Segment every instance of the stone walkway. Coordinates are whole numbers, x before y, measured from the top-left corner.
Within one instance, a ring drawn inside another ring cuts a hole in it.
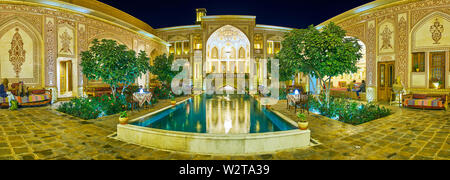
[[[391,107],[396,111],[394,115],[357,126],[350,125],[315,115],[309,117],[311,124],[312,138],[319,141],[320,145],[302,149],[289,150],[270,154],[247,156],[221,156],[192,154],[164,151],[146,148],[122,142],[106,137],[116,131],[117,116],[106,117],[95,120],[86,121],[57,112],[49,107],[19,109],[18,111],[0,110],[0,160],[70,159],[83,160],[137,159],[146,160],[236,160],[301,159],[327,160],[332,159],[414,159],[425,160],[429,159],[450,160],[450,140],[449,136],[450,126],[450,112],[407,109]],[[149,110],[130,113],[130,118],[137,117],[169,105],[170,101],[161,101]],[[295,112],[286,110],[286,101],[280,101],[273,109],[295,119]]]

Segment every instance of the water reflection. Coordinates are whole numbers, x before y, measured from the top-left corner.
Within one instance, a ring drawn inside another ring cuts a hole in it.
[[[203,95],[197,96],[183,104],[177,106],[137,122],[132,125],[175,131],[199,133],[226,134],[236,134],[259,133],[279,131],[290,130],[295,128],[283,120],[272,112],[265,109],[254,99],[247,95],[220,95],[210,96]]]
[[[207,130],[208,133],[217,134],[245,134],[250,132],[250,106],[249,101],[244,101],[243,97],[239,98],[231,98],[228,94],[223,96],[216,96],[213,98],[206,100],[206,104],[207,110],[206,109],[207,118],[206,116]]]

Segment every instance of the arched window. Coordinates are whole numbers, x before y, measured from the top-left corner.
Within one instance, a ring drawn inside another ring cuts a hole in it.
[[[242,46],[239,50],[239,58],[241,59],[245,58],[245,50]]]
[[[214,47],[212,50],[211,54],[211,58],[214,59],[218,59],[218,51],[217,47]]]
[[[232,46],[231,51],[230,59],[236,59],[236,49],[233,47]]]

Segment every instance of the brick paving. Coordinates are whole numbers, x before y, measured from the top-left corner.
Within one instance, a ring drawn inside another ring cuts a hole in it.
[[[395,111],[394,115],[357,126],[350,125],[316,115],[309,116],[312,138],[319,141],[320,145],[300,149],[288,150],[269,154],[246,156],[224,156],[193,154],[165,151],[142,147],[115,140],[107,137],[116,131],[116,125],[118,121],[118,115],[87,121],[57,112],[50,107],[40,107],[38,108],[27,108],[16,111],[0,109],[0,160],[64,160],[68,159],[81,160],[120,160],[127,159],[150,160],[258,160],[284,159],[315,160],[380,159],[404,160],[402,159],[425,160],[431,159],[444,160],[450,160],[450,141],[449,137],[450,125],[450,112],[429,110],[419,110],[390,107]],[[137,117],[169,105],[170,101],[161,101],[150,109],[130,113],[130,118]],[[287,111],[285,101],[280,101],[273,109],[282,113],[295,120],[295,114],[293,110]]]

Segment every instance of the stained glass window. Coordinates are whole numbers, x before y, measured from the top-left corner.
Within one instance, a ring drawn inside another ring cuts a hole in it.
[[[441,85],[445,83],[445,76],[444,78],[445,72],[445,52],[439,52],[435,53],[430,53],[430,79],[431,83],[434,83],[439,82]]]

